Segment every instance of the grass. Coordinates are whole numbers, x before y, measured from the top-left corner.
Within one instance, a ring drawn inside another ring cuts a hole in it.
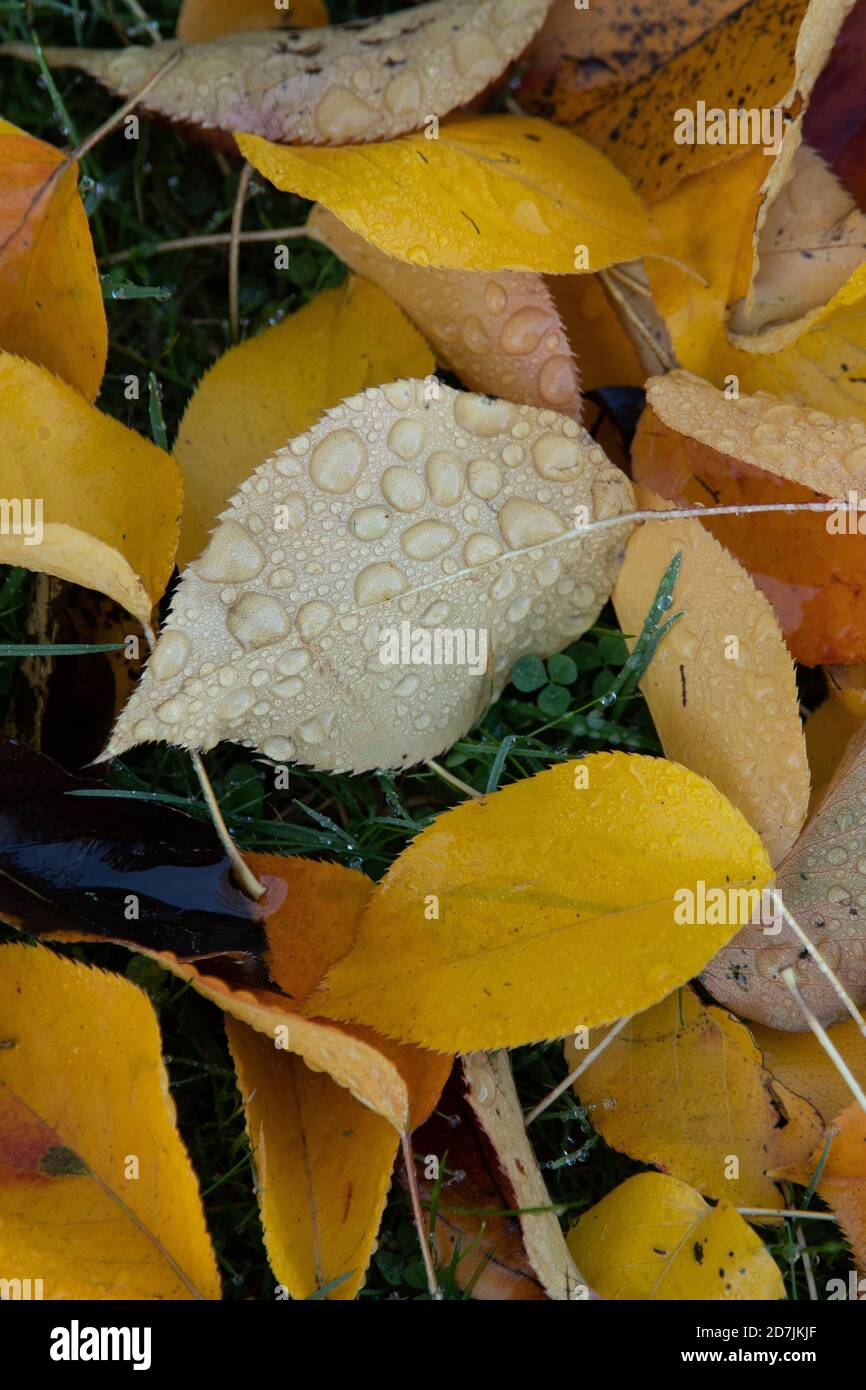
[[[163,241],[228,230],[240,165],[164,125],[142,119],[138,141],[115,131],[84,160],[81,186],[101,267],[110,333],[109,360],[99,406],[125,424],[169,446],[196,381],[230,345],[225,247],[154,254]],[[274,1298],[274,1281],[264,1253],[240,1103],[219,1011],[150,963],[109,946],[86,949],[86,956],[125,973],[148,991],[158,1012],[180,1126],[201,1182],[209,1222],[229,1299]],[[232,834],[243,848],[313,856],[348,864],[378,878],[419,829],[461,796],[428,769],[353,778],[292,770],[288,790],[276,790],[271,773],[250,751],[223,744],[206,762]],[[605,700],[620,678],[626,649],[609,606],[596,625],[560,659],[522,663],[502,698],[442,761],[451,772],[481,791],[533,774],[555,762],[606,747],[660,751],[645,704],[636,691],[621,691],[615,705]],[[566,1094],[533,1125],[533,1140],[554,1201],[569,1221],[642,1166],[609,1149],[593,1130],[590,1115]],[[57,146],[93,131],[117,105],[93,80],[62,70],[49,79],[27,65],[2,60],[3,116]],[[240,312],[243,337],[254,335],[344,278],[345,268],[324,247],[293,242],[289,270],[275,271],[271,247],[246,244],[241,251]],[[122,35],[135,37],[137,6],[130,3],[0,0],[2,36],[84,46],[116,46]],[[394,1182],[364,1298],[426,1298],[417,1240],[403,1192]],[[109,776],[119,799],[132,794],[165,799],[200,817],[207,816],[188,757],[168,748],[141,748],[111,767]],[[526,1107],[536,1103],[565,1073],[559,1044],[520,1048],[513,1058],[518,1089]],[[245,231],[303,223],[307,204],[253,179],[245,211]],[[0,572],[0,643],[22,643],[34,589],[33,575],[15,570]],[[822,1279],[847,1272],[849,1258],[836,1231],[823,1222],[805,1230]],[[807,1296],[796,1264],[793,1230],[765,1231],[794,1298]],[[178,6],[170,0],[145,0],[148,15],[165,38],[172,34]],[[8,712],[19,663],[0,656],[0,716]],[[395,4],[332,3],[332,15],[340,20],[400,7]],[[447,1295],[461,1298],[452,1269],[442,1273]],[[129,375],[139,377],[138,399],[128,399]]]

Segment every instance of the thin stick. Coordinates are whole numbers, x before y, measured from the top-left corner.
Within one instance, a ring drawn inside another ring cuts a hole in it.
[[[100,258],[100,264],[110,265],[119,264],[141,255],[158,255],[171,252],[210,246],[229,245],[234,240],[229,232],[200,235],[167,240],[150,245],[142,245]],[[240,232],[236,240],[240,243],[274,242],[297,238],[320,240],[316,233],[305,224],[281,228]]]
[[[829,512],[843,508],[847,510],[859,510],[855,504],[839,501],[804,502],[728,505],[704,507],[638,510],[633,512],[623,513],[590,521],[575,529],[573,534],[580,535],[638,521],[692,518],[700,519],[709,516],[732,515],[744,515],[767,512]]]
[[[144,84],[116,111],[100,126],[80,143],[77,148],[66,157],[65,164],[81,160],[114,128],[130,113],[163,77],[179,62],[183,55],[183,50],[176,50]]]
[[[130,12],[139,20],[139,27],[145,30],[152,42],[158,42],[161,38],[158,24],[149,18],[138,0],[123,0]]]
[[[239,241],[244,205],[253,168],[249,161],[245,160],[239,179],[232,215],[231,224],[228,271],[229,277],[229,308],[232,342],[238,343],[240,335],[239,308]]]
[[[809,1251],[802,1228],[798,1223],[795,1229],[796,1239],[801,1253],[800,1257],[803,1264],[811,1301],[818,1301],[818,1295],[816,1286]]]
[[[630,1020],[631,1016],[625,1016],[617,1021],[601,1041],[581,1062],[577,1067],[527,1114],[524,1122],[527,1127],[566,1090],[572,1085],[613,1040]]]
[[[607,273],[620,282],[626,287],[635,293],[652,299],[652,292],[648,284],[642,283],[621,267],[615,265],[609,267]]]
[[[401,1143],[414,1220],[419,1239],[427,1279],[428,1289],[433,1300],[441,1301],[443,1296],[437,1280],[433,1263],[428,1225],[425,1221],[418,1185],[410,1135],[404,1131],[401,1135]]]
[[[625,298],[615,282],[607,271],[603,270],[598,273],[605,288],[644,342],[652,351],[667,371],[673,370],[676,364],[674,360],[661,344],[656,341],[649,328]]]
[[[483,800],[485,795],[457,777],[435,760],[427,758],[426,765],[442,779],[474,799]]]
[[[834,1213],[803,1210],[766,1208],[737,1207],[737,1211],[744,1216],[807,1219],[830,1221],[835,1221]]]
[[[866,1112],[866,1095],[818,1020],[803,998],[797,986],[793,968],[789,966],[781,971],[781,977],[799,1006],[811,1029],[843,1078],[862,1109]]]
[[[190,755],[217,834],[233,867],[236,876],[244,892],[255,901],[260,900],[267,891],[264,885],[255,877],[232,839],[224,820],[211,784],[199,753],[190,749]]]
[[[778,891],[773,889],[774,904],[780,911],[785,921],[815,961],[856,1023],[862,1035],[866,1038],[866,1022],[853,1000],[818,949],[786,907]]]

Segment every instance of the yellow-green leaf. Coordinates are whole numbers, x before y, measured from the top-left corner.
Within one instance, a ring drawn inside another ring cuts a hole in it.
[[[228,1016],[226,1027],[240,1087],[257,1179],[257,1192],[266,1247],[275,1277],[294,1299],[304,1299],[331,1285],[325,1297],[337,1300],[353,1298],[362,1285],[375,1242],[399,1140],[392,1124],[359,1102],[325,1072],[312,1072],[299,1057],[276,1047],[274,1041]]]
[[[63,1300],[220,1298],[220,1282],[204,1219],[196,1179],[177,1131],[154,1011],[146,996],[123,978],[61,958],[48,949],[12,944],[0,948],[0,1249],[0,1267],[7,1278],[41,1277],[44,1299]]]
[[[0,414],[3,418],[3,434],[0,440],[0,497],[21,503],[22,524],[29,529],[15,534],[5,525],[0,540],[0,562],[48,573],[109,595],[146,625],[169,579],[173,567],[183,490],[176,465],[162,450],[88,404],[77,391],[38,366],[7,353],[0,353]]]
[[[568,1246],[583,1274],[603,1299],[623,1300],[770,1301],[786,1298],[781,1273],[764,1245],[735,1209],[723,1202],[713,1209],[686,1183],[664,1174],[642,1173],[621,1184],[583,1216],[567,1237]]]
[[[479,801],[463,804],[438,817],[397,859],[362,915],[355,944],[306,1003],[305,1012],[372,1025],[385,1034],[444,1051],[466,1051],[516,1045],[563,1035],[579,1024],[601,1024],[650,1006],[700,970],[745,919],[741,901],[732,902],[728,925],[679,925],[674,918],[674,893],[703,879],[706,884],[763,888],[772,871],[758,837],[738,811],[706,781],[674,763],[635,755],[603,753],[547,770]]]
[[[562,273],[597,269],[662,249],[659,235],[625,176],[601,153],[577,137],[540,119],[501,115],[454,122],[441,128],[435,140],[418,134],[364,147],[283,147],[253,134],[236,138],[243,155],[279,188],[322,203],[352,230],[383,251],[416,265],[482,270],[514,270]]]
[[[178,563],[183,567],[203,550],[220,513],[246,477],[275,451],[312,426],[324,411],[345,397],[404,376],[423,378],[434,370],[434,360],[428,346],[389,297],[367,281],[351,278],[341,287],[322,291],[309,303],[277,325],[227,351],[204,376],[186,407],[173,453],[184,479],[185,499]]]

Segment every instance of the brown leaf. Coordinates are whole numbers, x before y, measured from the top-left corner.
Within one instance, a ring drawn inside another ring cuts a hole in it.
[[[137,93],[179,47],[185,49],[183,60],[160,80],[142,102],[142,110],[208,129],[257,134],[281,143],[341,144],[382,140],[422,127],[429,115],[441,117],[476,96],[520,54],[543,21],[550,0],[480,0],[468,7],[463,0],[434,0],[411,11],[329,28],[233,34],[191,46],[175,40],[114,50],[46,48],[44,52],[48,65],[80,68],[122,97]],[[0,53],[32,59],[30,45],[6,44]]]
[[[495,276],[482,272],[416,267],[377,250],[320,204],[315,206],[307,223],[311,230],[354,271],[374,281],[404,309],[435,349],[438,360],[455,372],[468,389],[519,403],[549,408],[581,420],[580,382],[577,367],[550,291],[540,274],[503,271]]]
[[[517,1213],[520,1208],[550,1208],[551,1202],[527,1135],[506,1051],[469,1053],[458,1062],[434,1116],[412,1136],[416,1166],[437,1158],[441,1177],[433,1232],[441,1266],[454,1264],[456,1284],[477,1299],[515,1301],[586,1298],[587,1292],[567,1248],[554,1210]],[[418,1176],[422,1194],[432,1195],[438,1184]]]

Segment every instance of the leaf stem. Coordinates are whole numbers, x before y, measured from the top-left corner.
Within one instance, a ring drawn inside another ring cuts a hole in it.
[[[786,907],[778,891],[774,888],[773,893],[774,903],[785,921],[815,961],[821,971],[828,980],[847,1010],[858,1026],[860,1032],[866,1039],[866,1022],[853,1000],[818,949]]]
[[[433,772],[445,781],[472,798],[479,800],[484,800],[484,793],[480,792],[456,776],[434,759],[426,759],[426,764]]]
[[[217,834],[229,858],[237,878],[244,892],[255,901],[259,901],[266,893],[266,887],[255,877],[232,839],[224,820],[211,783],[198,752],[190,749],[190,756]]]
[[[233,238],[231,232],[205,234],[171,239],[148,245],[144,244],[101,258],[100,264],[109,265],[120,264],[144,255],[158,255],[171,252],[211,246],[231,245]],[[294,238],[304,238],[316,241],[321,240],[305,223],[288,227],[240,232],[236,239],[239,244],[288,240]]]
[[[578,1066],[528,1113],[524,1119],[527,1127],[580,1077],[590,1065],[608,1046],[631,1019],[632,1015],[624,1017],[617,1021],[601,1041],[581,1062]]]
[[[781,978],[799,1006],[809,1026],[849,1088],[862,1109],[866,1112],[866,1095],[819,1021],[807,1004],[798,988],[793,968],[789,966],[781,971]]]
[[[427,1279],[428,1289],[433,1300],[441,1301],[443,1296],[437,1280],[433,1263],[428,1226],[425,1220],[421,1202],[410,1135],[404,1130],[401,1134],[401,1143],[414,1221],[417,1231]]]
[[[239,302],[239,239],[241,231],[243,212],[253,168],[249,161],[245,160],[239,178],[232,214],[229,248],[228,271],[228,284],[229,312],[232,342],[236,344],[240,337]]]

